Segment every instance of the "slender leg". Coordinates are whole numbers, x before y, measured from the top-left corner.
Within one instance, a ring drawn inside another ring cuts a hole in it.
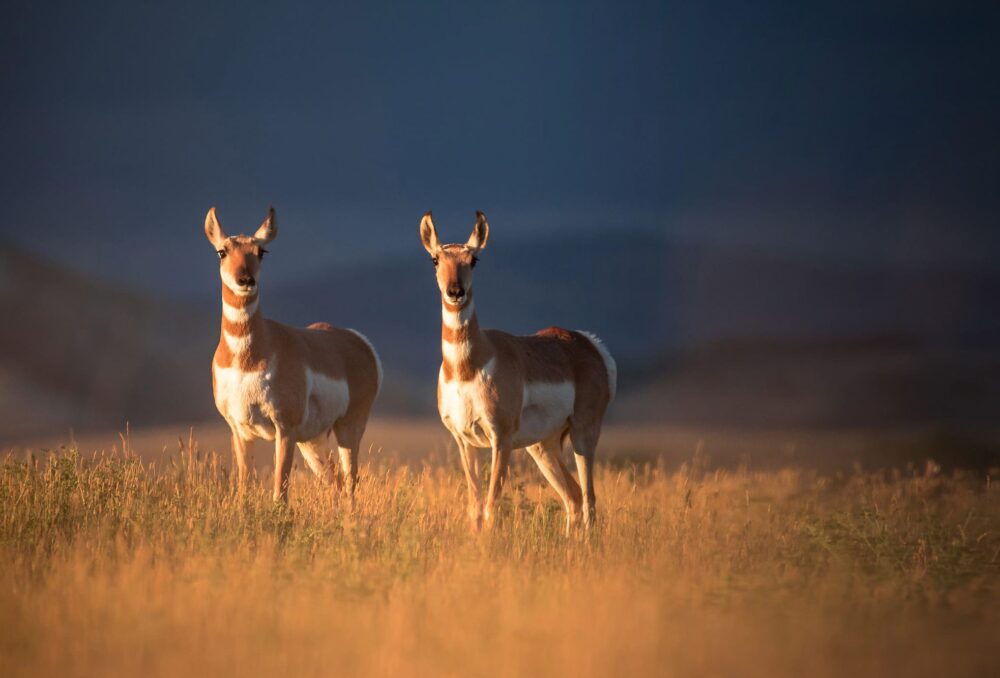
[[[337,440],[340,463],[344,482],[343,489],[353,507],[355,494],[358,482],[359,468],[358,460],[361,442],[366,426],[366,421],[350,420],[341,419],[333,425]]]
[[[492,464],[490,481],[484,508],[484,520],[486,525],[491,526],[495,517],[496,503],[500,496],[506,478],[511,451],[509,440],[498,440],[494,439],[492,449]]]
[[[593,481],[593,467],[594,457],[592,452],[588,453],[582,453],[575,450],[575,460],[580,480],[580,484],[583,495],[583,506],[582,508],[585,527],[590,528],[594,522],[596,515],[596,498]]]
[[[353,504],[358,478],[358,457],[359,451],[356,445],[352,447],[338,446],[339,457],[344,480],[345,481],[344,490],[352,504]]]
[[[233,430],[231,437],[231,444],[237,467],[238,488],[241,495],[245,492],[249,476],[253,466],[252,450],[253,444],[253,440],[244,440]]]
[[[459,437],[455,435],[455,440],[458,447],[463,469],[466,477],[468,493],[468,514],[474,530],[481,530],[483,514],[478,461],[478,456],[475,450],[471,448]]]
[[[298,443],[298,448],[307,464],[317,477],[327,485],[335,484],[339,479],[329,454],[326,436],[321,436],[313,440]]]
[[[582,501],[581,490],[575,479],[569,473],[559,456],[561,449],[559,436],[527,448],[528,453],[535,461],[544,476],[559,495],[564,504],[567,515],[566,522],[566,528],[567,534],[580,513]]]
[[[579,476],[579,481],[583,495],[583,514],[585,527],[590,528],[596,519],[596,498],[593,481],[593,468],[596,446],[600,431],[580,430],[571,428],[570,434],[573,446],[576,465]]]
[[[285,433],[279,430],[275,442],[275,466],[273,499],[277,502],[288,503],[288,482],[293,460],[295,441]]]
[[[577,479],[567,467],[562,458],[562,451],[561,446],[553,449],[553,455],[564,477],[578,508],[582,505],[582,493]]]

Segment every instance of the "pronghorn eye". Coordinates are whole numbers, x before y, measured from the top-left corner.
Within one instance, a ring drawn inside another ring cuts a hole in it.
[[[265,257],[263,256],[269,252],[263,248],[259,248],[258,258],[261,260]]]
[[[474,256],[473,256],[471,260],[470,268],[474,268],[478,262],[478,258]]]
[[[436,267],[438,266],[438,257],[432,257],[432,262],[435,268]]]
[[[216,251],[220,259],[224,259],[226,257],[227,253],[225,249],[221,249]]]

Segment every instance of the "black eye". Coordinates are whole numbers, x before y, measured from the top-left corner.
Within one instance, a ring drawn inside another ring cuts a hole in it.
[[[478,257],[473,256],[471,260],[470,268],[474,268],[475,267],[478,261]]]
[[[224,259],[225,258],[227,253],[225,249],[221,249],[216,251],[220,259]]]
[[[435,268],[436,267],[438,266],[438,258],[436,257],[432,257],[432,262]]]
[[[260,261],[261,260],[265,257],[263,256],[268,253],[268,251],[262,248],[259,248],[258,257]]]

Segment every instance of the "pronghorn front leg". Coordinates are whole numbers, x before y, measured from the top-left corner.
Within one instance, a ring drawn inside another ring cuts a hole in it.
[[[231,433],[231,445],[237,466],[237,470],[238,488],[241,494],[245,492],[249,476],[253,466],[252,451],[253,440],[243,440],[234,429]]]
[[[490,527],[495,519],[496,504],[502,491],[507,474],[511,450],[509,438],[497,438],[493,440],[492,451],[492,464],[490,481],[484,511],[484,521]]]
[[[473,529],[479,530],[482,526],[483,513],[478,461],[475,450],[469,447],[460,437],[456,436],[455,438],[459,451],[461,461],[467,482],[468,496],[468,513]]]
[[[275,462],[273,498],[275,502],[288,503],[288,485],[290,472],[292,467],[294,450],[296,445],[295,441],[285,432],[279,429],[275,441]]]

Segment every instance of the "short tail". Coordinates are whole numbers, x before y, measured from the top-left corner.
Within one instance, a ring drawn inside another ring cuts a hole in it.
[[[604,363],[607,373],[610,397],[610,400],[614,400],[616,395],[617,383],[617,368],[616,363],[604,344],[597,336],[589,332],[578,330],[578,333],[587,338],[593,345],[600,355]]]
[[[375,363],[377,374],[377,392],[380,391],[383,379],[383,368],[378,354],[373,346],[366,336],[356,330],[349,328],[345,328],[354,334],[366,344],[371,352]]]

